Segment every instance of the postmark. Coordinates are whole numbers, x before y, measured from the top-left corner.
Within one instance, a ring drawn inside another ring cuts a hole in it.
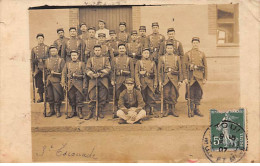
[[[220,112],[212,109],[210,112],[210,120],[211,124],[204,133],[202,141],[202,148],[206,156],[210,161],[215,163],[222,162],[222,163],[229,162],[238,162],[244,157],[247,150],[248,145],[248,141],[246,132],[245,113],[245,109],[241,109],[224,112]]]

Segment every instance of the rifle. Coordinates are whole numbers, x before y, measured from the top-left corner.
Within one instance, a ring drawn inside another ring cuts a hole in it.
[[[188,78],[187,93],[187,100],[188,112],[188,116],[190,119],[191,115],[191,107],[190,92],[190,70],[188,67],[188,72],[187,76]]]
[[[164,75],[164,66],[162,66],[161,70],[162,74],[161,87],[161,106],[160,117],[162,118],[163,117],[163,113],[164,103],[163,104],[164,100],[163,91]]]
[[[114,66],[113,76],[114,74],[114,79],[113,92],[113,109],[112,107],[113,111],[112,119],[114,119],[116,115],[115,114],[115,104],[116,100],[115,102],[116,98],[116,80],[115,76],[116,78],[115,71],[116,71]]]
[[[68,113],[69,115],[68,110],[68,68],[66,68],[65,84],[65,107],[66,115],[66,119],[68,119]]]
[[[95,109],[96,120],[98,120],[98,78],[96,78],[96,111]]]
[[[45,64],[43,59],[43,77],[44,91],[43,95],[44,105],[44,109],[43,114],[45,118],[46,116],[46,100],[47,96],[46,98],[47,89],[46,85],[45,72]]]
[[[33,101],[35,104],[35,81],[34,74],[32,74],[33,88]]]

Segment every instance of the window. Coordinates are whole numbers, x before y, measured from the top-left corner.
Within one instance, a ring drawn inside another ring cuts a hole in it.
[[[235,46],[239,44],[238,24],[238,4],[223,4],[225,5],[220,4],[222,5],[217,5],[217,35],[216,33],[217,41],[217,45],[220,46]]]

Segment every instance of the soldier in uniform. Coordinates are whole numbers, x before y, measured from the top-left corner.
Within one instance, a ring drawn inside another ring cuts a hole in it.
[[[179,88],[183,79],[181,61],[180,63],[180,58],[178,55],[174,54],[174,48],[173,43],[169,42],[170,43],[166,43],[166,54],[160,57],[158,67],[158,72],[159,86],[162,87],[163,85],[163,92],[164,102],[166,106],[166,110],[162,116],[167,117],[170,112],[171,112],[173,116],[178,117],[178,116],[175,111],[175,105],[179,96]]]
[[[61,56],[61,53],[62,45],[65,45],[63,44],[67,42],[66,41],[70,38],[65,37],[64,34],[64,29],[62,28],[58,28],[57,31],[57,33],[59,37],[58,39],[54,41],[53,45],[55,45],[58,51],[58,55]]]
[[[48,46],[44,44],[44,34],[40,33],[38,34],[37,34],[36,38],[38,42],[38,45],[33,48],[31,52],[31,61],[32,73],[33,77],[35,80],[35,84],[38,89],[37,94],[38,92],[40,97],[37,101],[39,104],[39,102],[43,102],[44,84],[43,83],[43,73],[44,61],[48,58],[49,54],[49,48]]]
[[[127,56],[126,53],[126,48],[124,43],[119,43],[118,47],[119,53],[119,55],[113,59],[112,58],[111,66],[112,70],[111,75],[111,83],[114,87],[115,84],[116,92],[116,105],[119,98],[120,93],[126,88],[124,84],[123,84],[127,78],[134,78],[134,65],[132,59]]]
[[[126,31],[126,23],[124,22],[120,22],[119,25],[119,31],[117,35],[117,40],[121,43],[127,43],[129,40],[129,35]]]
[[[106,35],[106,40],[109,40],[110,38],[109,34],[109,30],[105,28],[106,21],[105,23],[105,21],[100,19],[98,22],[98,26],[99,28],[96,32],[96,38],[98,38],[98,34],[101,33],[107,34]]]
[[[68,114],[68,118],[71,118],[76,115],[76,107],[77,109],[77,114],[80,119],[83,119],[82,109],[83,105],[84,97],[85,99],[84,94],[87,88],[86,85],[85,66],[85,64],[79,60],[78,59],[79,56],[77,50],[71,50],[70,54],[72,60],[67,62],[66,63],[63,69],[62,74],[62,85],[64,89],[68,86],[68,96],[69,102],[72,108],[72,111]],[[66,76],[68,81],[68,85],[66,85]]]
[[[141,53],[141,44],[138,42],[137,37],[137,31],[135,30],[134,29],[131,33],[131,42],[130,42],[126,44],[127,52],[128,56],[132,58],[133,59],[133,63],[136,64],[137,60],[140,60],[142,56]]]
[[[155,115],[154,112],[154,108],[156,103],[155,100],[155,96],[154,94],[156,89],[158,85],[157,74],[157,69],[154,61],[151,60],[149,56],[150,56],[150,52],[149,48],[144,48],[142,54],[142,59],[137,62],[135,69],[135,79],[137,88],[141,90],[144,101],[146,104],[146,113],[148,117],[150,114],[156,116],[154,117],[158,117],[158,114]]]
[[[49,117],[55,114],[54,107],[56,111],[56,116],[59,117],[61,116],[60,111],[60,106],[64,96],[63,95],[63,89],[61,85],[61,74],[65,63],[64,59],[58,56],[58,51],[55,45],[51,45],[49,50],[50,54],[50,56],[46,61],[45,65],[47,70],[47,100],[49,104],[50,108],[50,112],[48,112],[46,116]]]
[[[120,94],[119,101],[118,103],[119,109],[117,112],[117,116],[120,118],[118,123],[121,124],[130,123],[128,124],[138,123],[140,124],[142,119],[146,116],[146,113],[144,109],[145,105],[140,91],[134,88],[134,79],[130,78],[127,78],[125,82],[126,89]]]
[[[80,26],[81,34],[77,37],[82,40],[87,40],[89,36],[88,32],[87,29],[88,31],[86,24],[87,23],[81,23]]]
[[[205,55],[202,51],[199,50],[200,39],[198,37],[194,37],[193,36],[192,41],[193,48],[184,55],[184,73],[185,83],[188,84],[188,78],[189,80],[190,88],[191,112],[191,116],[195,115],[194,114],[202,117],[204,115],[200,112],[199,107],[201,98],[202,100],[203,90],[203,85],[206,83],[207,79],[207,63]],[[187,98],[187,90],[186,92],[186,100]]]
[[[140,25],[139,30],[138,42],[141,43],[141,47],[144,48],[145,48],[149,47],[148,43],[148,39],[146,35],[146,26],[141,26]]]
[[[114,56],[118,56],[118,48],[119,40],[118,42],[115,30],[111,30],[109,31],[110,37],[110,39],[107,43],[108,47],[112,49]]]
[[[152,22],[152,31],[154,32],[147,37],[148,39],[148,43],[151,50],[152,55],[151,57],[155,62],[157,65],[159,57],[159,55],[158,54],[161,43],[165,40],[165,37],[163,35],[159,34],[159,26],[158,22],[154,22],[153,24]]]
[[[95,27],[89,27],[88,30],[89,38],[85,40],[86,47],[85,52],[85,61],[86,63],[88,58],[93,56],[93,51],[94,45],[96,45],[98,41],[98,40],[95,36]]]
[[[78,52],[79,60],[84,62],[85,46],[85,41],[84,43],[81,39],[77,38],[77,31],[76,27],[70,27],[69,30],[70,36],[69,40],[66,41],[63,46],[62,51],[61,57],[67,62],[67,61],[71,61],[71,57],[70,54],[71,50],[76,50]]]
[[[108,46],[106,42],[106,34],[102,33],[99,33],[98,36],[98,41],[97,43],[101,45],[101,52],[102,56],[105,56],[109,58],[109,60],[113,59],[114,55],[112,49],[109,47]]]
[[[161,43],[160,50],[159,49],[159,54],[160,56],[165,55],[166,51],[166,43],[168,42],[172,42],[174,46],[174,54],[178,55],[179,57],[180,55],[181,63],[184,55],[183,47],[181,42],[175,39],[175,32],[174,28],[168,28],[167,32],[168,38],[168,39]]]
[[[111,68],[110,63],[108,57],[102,56],[101,51],[101,45],[98,44],[94,46],[94,56],[89,59],[88,60],[86,66],[86,74],[90,77],[88,90],[90,101],[90,111],[87,117],[86,116],[86,120],[88,120],[92,117],[96,102],[96,99],[98,100],[98,117],[103,118],[104,118],[104,113],[103,115],[102,111],[108,99],[108,78]],[[96,88],[98,88],[98,97],[96,98]]]

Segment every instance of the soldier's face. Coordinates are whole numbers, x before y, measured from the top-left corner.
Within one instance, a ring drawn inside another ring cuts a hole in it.
[[[64,32],[62,31],[58,31],[58,36],[61,38],[65,37],[64,36]]]
[[[71,53],[71,57],[72,61],[77,61],[78,57],[78,54],[76,52],[72,52],[74,53]]]
[[[92,37],[96,36],[95,35],[95,30],[89,30],[88,33],[89,31],[89,36]]]
[[[110,34],[110,38],[113,40],[117,39],[116,38],[116,34]]]
[[[174,49],[172,45],[167,45],[166,48],[166,52],[169,54],[173,54],[173,51]]]
[[[86,25],[82,25],[80,29],[81,29],[82,32],[86,32],[87,30],[87,26]]]
[[[159,27],[157,26],[153,26],[152,29],[153,33],[157,33],[159,31]]]
[[[98,25],[100,29],[104,29],[105,27],[105,26],[104,22],[99,22]]]
[[[98,37],[98,39],[100,43],[104,43],[106,39],[105,37]]]
[[[122,54],[123,54],[127,51],[126,50],[125,46],[121,45],[122,46],[119,46],[118,50],[119,48],[119,53]]]
[[[147,50],[144,50],[146,51],[143,51],[142,56],[147,59],[148,57],[149,59],[149,55],[151,53]]]
[[[134,86],[134,84],[125,84],[126,87],[128,91],[129,91],[133,90]]]
[[[44,42],[44,38],[41,36],[40,36],[37,38],[38,44],[42,44]]]
[[[94,50],[94,52],[96,56],[100,56],[101,54],[101,48],[99,47],[95,47]]]
[[[119,28],[120,31],[125,31],[126,27],[125,25],[120,25]]]
[[[144,30],[139,30],[139,32],[141,36],[146,35],[146,31]]]
[[[199,46],[200,42],[198,41],[194,41],[192,42],[193,48],[199,48]]]
[[[137,38],[137,34],[132,34],[131,37],[132,40],[136,40]]]
[[[51,56],[55,56],[59,53],[58,52],[56,48],[51,48],[50,50],[50,54]]]
[[[76,35],[76,30],[75,29],[71,29],[70,31],[70,35],[71,37],[75,37]]]
[[[167,33],[169,38],[169,39],[173,39],[175,35],[175,33],[176,32],[172,31]]]

